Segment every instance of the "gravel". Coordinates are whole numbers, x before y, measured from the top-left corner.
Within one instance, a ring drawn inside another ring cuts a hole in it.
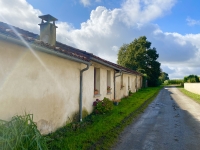
[[[129,125],[120,135],[117,142],[112,148],[114,150],[175,150],[200,150],[200,105],[183,94],[175,87],[164,87],[155,99],[142,114]]]

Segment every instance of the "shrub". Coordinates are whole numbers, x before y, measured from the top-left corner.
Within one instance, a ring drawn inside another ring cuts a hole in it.
[[[193,83],[199,82],[199,77],[196,75],[190,75],[185,77],[184,78],[184,82]]]
[[[14,116],[11,121],[6,121],[0,120],[0,148],[7,150],[10,149],[18,150],[23,149],[40,150],[44,150],[48,149],[47,146],[46,141],[47,143],[47,138],[43,137],[38,130],[36,125],[33,121],[33,116],[34,115],[28,114],[24,116]]]
[[[93,102],[94,110],[95,113],[98,114],[103,114],[111,110],[112,110],[113,106],[113,102],[107,98],[103,97],[105,98],[103,100],[95,99],[97,100]]]
[[[164,85],[168,85],[169,84],[169,80],[165,80],[164,83]]]

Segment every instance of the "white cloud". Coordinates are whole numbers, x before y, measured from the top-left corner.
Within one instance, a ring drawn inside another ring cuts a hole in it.
[[[160,55],[159,60],[164,63],[168,62],[175,63],[180,62],[184,62],[189,60],[195,57],[198,52],[198,49],[184,36],[177,33],[161,33],[154,35],[152,40],[151,40],[153,44],[156,47],[159,54]]]
[[[186,20],[188,25],[190,26],[199,25],[200,25],[200,20],[197,20],[191,19],[189,16]]]
[[[122,5],[122,10],[124,14],[123,15],[123,19],[128,25],[132,25],[136,23],[147,23],[170,12],[171,8],[173,7],[176,2],[176,0],[126,0]]]
[[[37,25],[40,21],[41,20],[37,17],[40,16],[42,14],[40,10],[36,9],[34,9],[31,5],[26,2],[26,0],[8,0],[10,1],[4,0],[0,0],[0,7],[1,5],[0,14],[0,21],[23,28],[23,29],[28,30],[32,32],[38,33],[39,29],[39,26]]]
[[[199,75],[200,75],[200,66],[198,67],[188,67],[187,65],[183,65],[179,64],[180,65],[164,64],[166,65],[162,65],[162,67],[166,73],[167,72],[169,74],[169,78],[172,79],[183,79],[184,76],[187,76],[192,74]]]
[[[91,4],[90,1],[91,0],[80,0],[81,3],[85,6],[89,6]]]
[[[178,33],[167,33],[162,31],[159,26],[151,23],[151,21],[162,16],[170,11],[177,0],[164,0],[166,1],[158,0],[125,0],[121,8],[111,10],[101,6],[97,7],[96,9],[91,11],[90,18],[86,21],[82,23],[80,29],[76,29],[68,23],[64,22],[58,22],[57,36],[57,40],[64,43],[95,54],[103,58],[116,63],[117,57],[117,52],[120,46],[124,43],[129,43],[140,36],[146,35],[148,40],[152,42],[152,46],[156,48],[159,54],[159,60],[162,65],[163,71],[169,73],[170,78],[180,78],[190,73],[200,75],[200,67],[199,63],[200,53],[200,42],[199,44],[200,34],[190,34],[182,35]],[[38,23],[41,21],[37,16],[42,14],[40,11],[35,9],[24,0],[20,0],[12,5],[10,1],[2,0],[4,1],[0,1],[0,5],[4,9],[0,9],[0,13],[1,15],[0,20],[30,31],[38,33],[39,29]],[[16,11],[8,11],[13,8]],[[6,18],[6,22],[3,18]]]
[[[80,4],[81,2],[84,6],[85,7],[86,7],[90,5],[91,5],[91,0],[80,0]],[[94,2],[98,3],[102,1],[100,0],[94,0]]]

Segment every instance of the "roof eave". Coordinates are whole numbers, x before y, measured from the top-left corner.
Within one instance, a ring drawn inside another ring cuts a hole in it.
[[[108,64],[93,57],[91,57],[91,60],[106,66],[114,69],[119,71],[122,70],[118,68]]]
[[[55,55],[59,57],[65,58],[71,60],[81,63],[88,64],[92,64],[88,61],[85,61],[81,59],[76,58],[62,53],[58,51],[56,51],[52,49],[45,47],[43,47],[39,45],[32,43],[27,42],[25,41],[23,42],[22,40],[15,38],[12,37],[7,35],[3,34],[0,33],[0,39],[2,39],[6,41],[14,43],[18,45],[24,46],[28,48],[32,48],[32,49],[40,51],[51,54]]]

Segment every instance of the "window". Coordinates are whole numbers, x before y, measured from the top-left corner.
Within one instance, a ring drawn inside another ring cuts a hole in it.
[[[100,94],[100,69],[98,68],[94,68],[94,90],[95,93],[96,94]],[[97,92],[95,92],[95,91],[99,91]]]
[[[108,69],[107,71],[107,92],[110,93],[111,91],[111,73]]]

